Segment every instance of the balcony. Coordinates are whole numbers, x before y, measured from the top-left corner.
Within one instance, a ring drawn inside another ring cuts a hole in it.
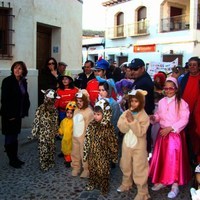
[[[166,32],[177,31],[188,30],[190,28],[189,19],[189,15],[180,15],[172,17],[169,18],[165,18],[161,19],[161,32]]]
[[[117,39],[126,37],[135,36],[145,35],[149,34],[148,28],[148,21],[146,20],[141,20],[141,21],[131,24],[124,25],[120,25],[113,27],[107,28],[106,33],[106,37],[112,39]]]

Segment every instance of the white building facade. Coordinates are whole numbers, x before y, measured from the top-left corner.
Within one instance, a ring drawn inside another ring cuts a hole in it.
[[[81,0],[50,0],[22,0],[18,1],[14,0],[4,0],[0,2],[0,84],[2,79],[9,75],[12,64],[16,61],[22,60],[26,63],[28,70],[28,89],[30,97],[31,105],[29,113],[29,117],[24,119],[23,123],[23,127],[31,127],[35,112],[38,105],[38,71],[43,67],[45,62],[48,57],[54,57],[58,62],[61,61],[68,63],[68,69],[74,71],[79,70],[82,63],[82,2]]]
[[[199,19],[200,7],[199,0],[181,0],[183,1],[175,0],[140,0],[136,1],[132,0],[109,0],[102,3],[106,8],[106,19],[105,42],[105,50],[104,55],[107,60],[116,60],[119,65],[124,62],[130,61],[134,58],[142,58],[147,64],[153,61],[158,62],[164,61],[165,62],[173,61],[177,58],[180,65],[184,66],[190,57],[195,56],[199,56],[200,52],[200,17]]]

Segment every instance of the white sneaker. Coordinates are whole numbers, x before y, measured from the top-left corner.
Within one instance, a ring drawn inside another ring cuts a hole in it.
[[[155,184],[151,189],[154,191],[157,191],[165,187],[166,187],[166,186],[160,183],[157,183],[159,184]]]
[[[168,198],[172,199],[173,198],[174,198],[178,195],[179,191],[179,189],[176,185],[174,188],[173,186],[171,190],[168,194]]]

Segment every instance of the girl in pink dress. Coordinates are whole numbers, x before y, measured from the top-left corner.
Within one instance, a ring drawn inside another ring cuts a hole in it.
[[[188,122],[189,116],[189,108],[187,103],[182,99],[180,97],[177,80],[172,77],[168,77],[165,83],[164,89],[166,97],[160,100],[158,104],[158,108],[155,114],[150,117],[151,123],[159,122],[161,127],[158,134],[153,154],[152,159],[150,164],[149,175],[152,179],[152,183],[155,183],[151,190],[157,191],[166,186],[167,185],[172,185],[171,190],[168,194],[168,198],[174,198],[178,195],[179,191],[179,185],[183,185],[188,183],[191,177],[191,173],[190,170],[184,129]]]

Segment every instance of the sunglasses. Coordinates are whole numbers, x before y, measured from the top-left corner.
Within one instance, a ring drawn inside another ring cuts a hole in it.
[[[175,89],[175,87],[164,87],[164,89],[163,87],[164,91],[174,91]]]
[[[139,68],[142,68],[140,67],[136,67],[131,69],[134,71],[138,71]]]
[[[55,65],[55,63],[54,62],[50,62],[50,63],[47,64],[49,65]]]

